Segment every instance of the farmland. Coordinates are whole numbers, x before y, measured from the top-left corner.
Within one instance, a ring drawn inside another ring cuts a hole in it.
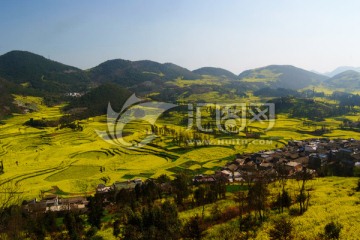
[[[295,235],[293,239],[317,239],[320,233],[322,233],[326,224],[331,221],[335,221],[340,222],[343,226],[340,237],[340,239],[357,239],[360,234],[358,226],[359,213],[358,209],[359,201],[359,193],[355,193],[354,189],[357,179],[353,178],[330,177],[315,179],[310,182],[313,194],[309,209],[304,215],[292,217]],[[217,225],[208,230],[206,239],[223,239],[224,235],[232,239],[234,230],[238,228],[238,220],[233,220],[223,224]],[[272,226],[272,221],[277,219],[277,215],[270,212],[269,219],[258,231],[255,239],[269,239],[269,231]],[[290,181],[287,187],[289,192],[295,192],[298,188],[296,181]],[[272,191],[278,191],[276,184],[272,184]],[[207,209],[211,209],[211,206],[207,206]],[[220,205],[227,205],[224,202]],[[232,204],[228,200],[227,204]],[[201,213],[199,208],[198,213]],[[182,213],[185,215],[188,213]],[[284,213],[285,215],[289,212]]]
[[[259,139],[247,139],[242,132],[234,137],[243,141],[231,142],[231,136],[209,136],[213,144],[206,146],[195,146],[181,147],[173,144],[171,137],[161,136],[152,143],[142,148],[130,149],[112,145],[104,141],[96,134],[95,130],[106,130],[106,116],[100,116],[79,121],[83,127],[83,131],[74,131],[67,128],[59,129],[55,127],[50,127],[39,129],[22,125],[31,118],[51,120],[58,119],[62,114],[60,110],[63,105],[48,107],[43,104],[41,98],[17,96],[16,101],[33,109],[33,111],[25,114],[17,114],[13,117],[6,119],[0,127],[0,158],[4,163],[4,172],[0,179],[1,183],[12,181],[19,183],[26,198],[36,197],[41,192],[50,191],[55,186],[66,194],[81,194],[85,192],[93,192],[96,185],[102,182],[102,178],[110,179],[109,183],[128,179],[157,177],[162,174],[172,175],[186,169],[194,174],[199,173],[211,174],[233,158],[236,153],[253,152],[261,150],[278,148],[291,139],[303,139],[315,137],[311,133],[323,124],[332,130],[323,137],[338,138],[360,138],[359,132],[338,129],[341,119],[335,118],[329,119],[312,126],[304,126],[302,119],[289,118],[285,113],[277,115],[275,126],[269,131],[262,135],[260,140],[265,140],[259,144]],[[128,131],[127,142],[141,135],[131,134],[142,128],[147,129],[146,123],[129,123],[125,131]],[[173,123],[179,117],[178,113],[172,112],[169,117],[159,120],[159,124],[178,129],[183,128]],[[255,122],[250,125],[253,129],[261,130],[266,128],[265,124]],[[350,118],[356,118],[356,116],[343,116]]]

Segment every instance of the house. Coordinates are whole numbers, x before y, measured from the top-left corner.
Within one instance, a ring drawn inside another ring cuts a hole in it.
[[[222,177],[226,178],[228,180],[226,181],[233,182],[233,173],[231,171],[227,170],[223,170],[217,173]]]
[[[108,187],[103,184],[99,184],[96,189],[96,193],[107,193],[111,191],[113,189],[110,187]]]
[[[301,163],[303,165],[307,165],[309,162],[309,157],[305,156],[304,157],[300,157],[296,159],[292,160],[295,162]]]
[[[317,148],[318,147],[314,144],[308,144],[310,145],[305,145],[305,149],[304,147],[305,152],[316,152]]]
[[[245,181],[243,177],[242,179],[242,174],[239,172],[234,172],[233,179],[235,182],[244,182]]]
[[[302,169],[302,164],[294,161],[291,161],[285,164],[285,168],[289,173],[290,174],[301,171]]]
[[[273,164],[268,162],[262,162],[259,166],[259,170],[265,170],[272,169],[273,168]]]
[[[245,164],[241,166],[240,167],[241,170],[244,171],[251,171],[249,172],[254,171],[257,169],[257,165],[252,161],[250,161]]]
[[[134,180],[130,180],[122,182],[116,182],[112,185],[112,189],[116,190],[117,191],[121,190],[122,189],[135,189],[136,185],[139,184],[141,185],[142,184],[142,180],[140,179],[136,179]]]
[[[211,183],[215,182],[216,180],[214,176],[205,176],[201,174],[202,175],[198,175],[194,177],[193,182],[195,184]]]
[[[231,164],[227,166],[227,169],[232,172],[236,171],[238,169],[238,165],[234,164]]]
[[[245,161],[245,159],[238,158],[234,161],[239,165],[241,165],[245,164],[246,159]]]

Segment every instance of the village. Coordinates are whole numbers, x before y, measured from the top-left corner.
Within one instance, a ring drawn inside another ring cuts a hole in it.
[[[242,184],[246,182],[249,184],[257,180],[260,175],[276,176],[280,174],[279,172],[280,168],[287,178],[294,178],[298,172],[305,171],[314,176],[353,176],[354,168],[360,168],[360,141],[352,139],[343,140],[339,139],[335,140],[325,139],[312,139],[299,141],[295,140],[289,141],[287,145],[280,149],[264,151],[248,154],[237,154],[234,159],[212,175],[194,175],[192,181],[194,185],[205,184],[216,182],[218,178],[226,179],[228,185],[237,183]],[[29,212],[48,212],[75,211],[86,212],[87,206],[89,202],[85,196],[72,197],[68,198],[60,198],[56,195],[49,195],[40,200],[36,199],[23,202],[23,209]],[[135,189],[137,185],[143,185],[143,179],[135,179],[121,182],[116,182],[109,186],[103,184],[99,184],[96,189],[96,193],[104,196],[108,204],[111,200],[116,198],[111,195],[118,195],[122,189],[131,190]],[[166,188],[168,186],[161,186]]]

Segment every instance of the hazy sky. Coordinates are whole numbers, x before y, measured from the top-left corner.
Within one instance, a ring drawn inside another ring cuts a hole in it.
[[[0,0],[0,55],[12,50],[27,50],[64,63],[85,69],[95,66],[106,60],[117,58],[136,60],[148,59],[160,62],[171,62],[192,70],[205,66],[221,67],[239,74],[242,70],[273,64],[290,64],[307,69],[323,72],[332,70],[338,66],[360,66],[360,1],[334,0],[282,0],[252,0],[222,1],[196,0],[180,1],[165,0],[73,1],[40,1]]]

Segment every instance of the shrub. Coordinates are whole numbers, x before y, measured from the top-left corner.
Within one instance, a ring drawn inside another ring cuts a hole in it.
[[[320,234],[320,238],[323,239],[339,239],[340,235],[340,232],[343,226],[339,223],[332,221],[325,226],[324,230],[324,234]]]
[[[270,239],[279,240],[284,240],[291,239],[293,238],[292,233],[293,229],[293,225],[290,219],[283,216],[281,218],[274,222],[274,226],[273,227],[269,232]]]

